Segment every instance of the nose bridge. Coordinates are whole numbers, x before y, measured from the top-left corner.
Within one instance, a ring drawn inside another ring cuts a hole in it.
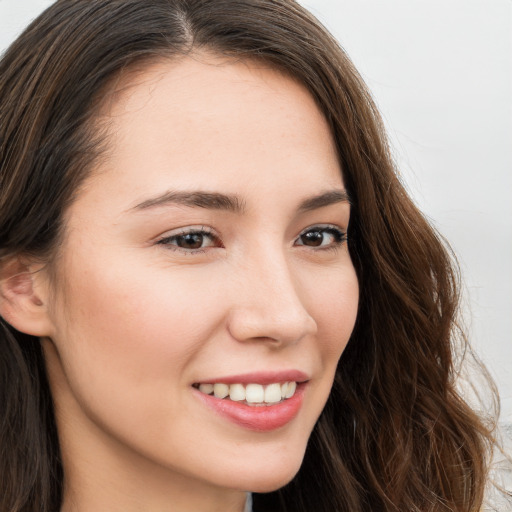
[[[265,247],[260,245],[258,249],[252,253],[251,257],[246,259],[239,269],[240,275],[237,284],[234,303],[229,325],[232,335],[239,340],[264,339],[282,343],[290,343],[299,340],[309,334],[315,334],[317,327],[315,321],[308,311],[297,288],[292,269],[283,249]]]

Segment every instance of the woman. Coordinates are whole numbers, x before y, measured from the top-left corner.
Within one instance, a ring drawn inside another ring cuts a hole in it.
[[[249,507],[245,491],[253,492],[254,511],[478,510],[482,502],[492,430],[456,394],[453,349],[458,336],[456,275],[447,252],[397,180],[378,115],[362,81],[336,42],[304,9],[290,0],[59,0],[41,15],[10,48],[0,64],[1,154],[0,236],[2,421],[0,433],[2,493],[0,511],[163,510],[241,511]]]

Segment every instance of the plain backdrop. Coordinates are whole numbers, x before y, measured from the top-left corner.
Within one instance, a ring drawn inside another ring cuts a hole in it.
[[[331,30],[351,57],[373,93],[388,128],[394,153],[407,188],[433,224],[450,242],[458,256],[465,281],[466,322],[470,327],[470,338],[477,353],[487,364],[501,391],[503,423],[512,423],[512,81],[512,0],[301,0]],[[27,23],[52,2],[48,0],[0,0],[0,51],[6,48]]]

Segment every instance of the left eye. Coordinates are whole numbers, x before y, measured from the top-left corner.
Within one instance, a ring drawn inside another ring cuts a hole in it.
[[[160,244],[170,246],[174,246],[181,249],[188,250],[197,250],[219,245],[218,239],[211,233],[204,231],[191,231],[170,236],[163,239],[158,242]]]
[[[311,247],[333,247],[341,245],[346,239],[346,234],[339,229],[332,227],[316,227],[307,230],[300,234],[296,241],[296,245],[299,245]]]

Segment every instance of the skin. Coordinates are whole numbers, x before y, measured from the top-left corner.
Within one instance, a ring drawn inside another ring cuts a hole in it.
[[[358,301],[358,284],[346,242],[323,230],[327,224],[345,233],[351,208],[345,200],[303,211],[297,209],[304,200],[331,191],[345,190],[333,140],[326,121],[308,92],[293,80],[258,63],[227,61],[205,54],[155,63],[135,76],[123,78],[101,114],[109,123],[109,152],[86,182],[65,215],[66,231],[52,273],[44,269],[34,277],[38,300],[44,305],[47,326],[43,341],[61,441],[65,474],[64,511],[242,511],[246,491],[273,491],[288,482],[299,470],[309,435],[328,397],[337,363],[354,327]],[[303,370],[309,378],[300,412],[289,424],[270,432],[254,432],[221,417],[197,399],[192,384],[217,377],[258,371]],[[148,206],[156,198],[171,192],[197,191],[235,195],[244,211],[237,211],[164,202]],[[191,227],[208,230],[213,236],[202,235],[199,248],[180,248],[176,236]],[[321,242],[320,246],[304,243],[307,227]]]

